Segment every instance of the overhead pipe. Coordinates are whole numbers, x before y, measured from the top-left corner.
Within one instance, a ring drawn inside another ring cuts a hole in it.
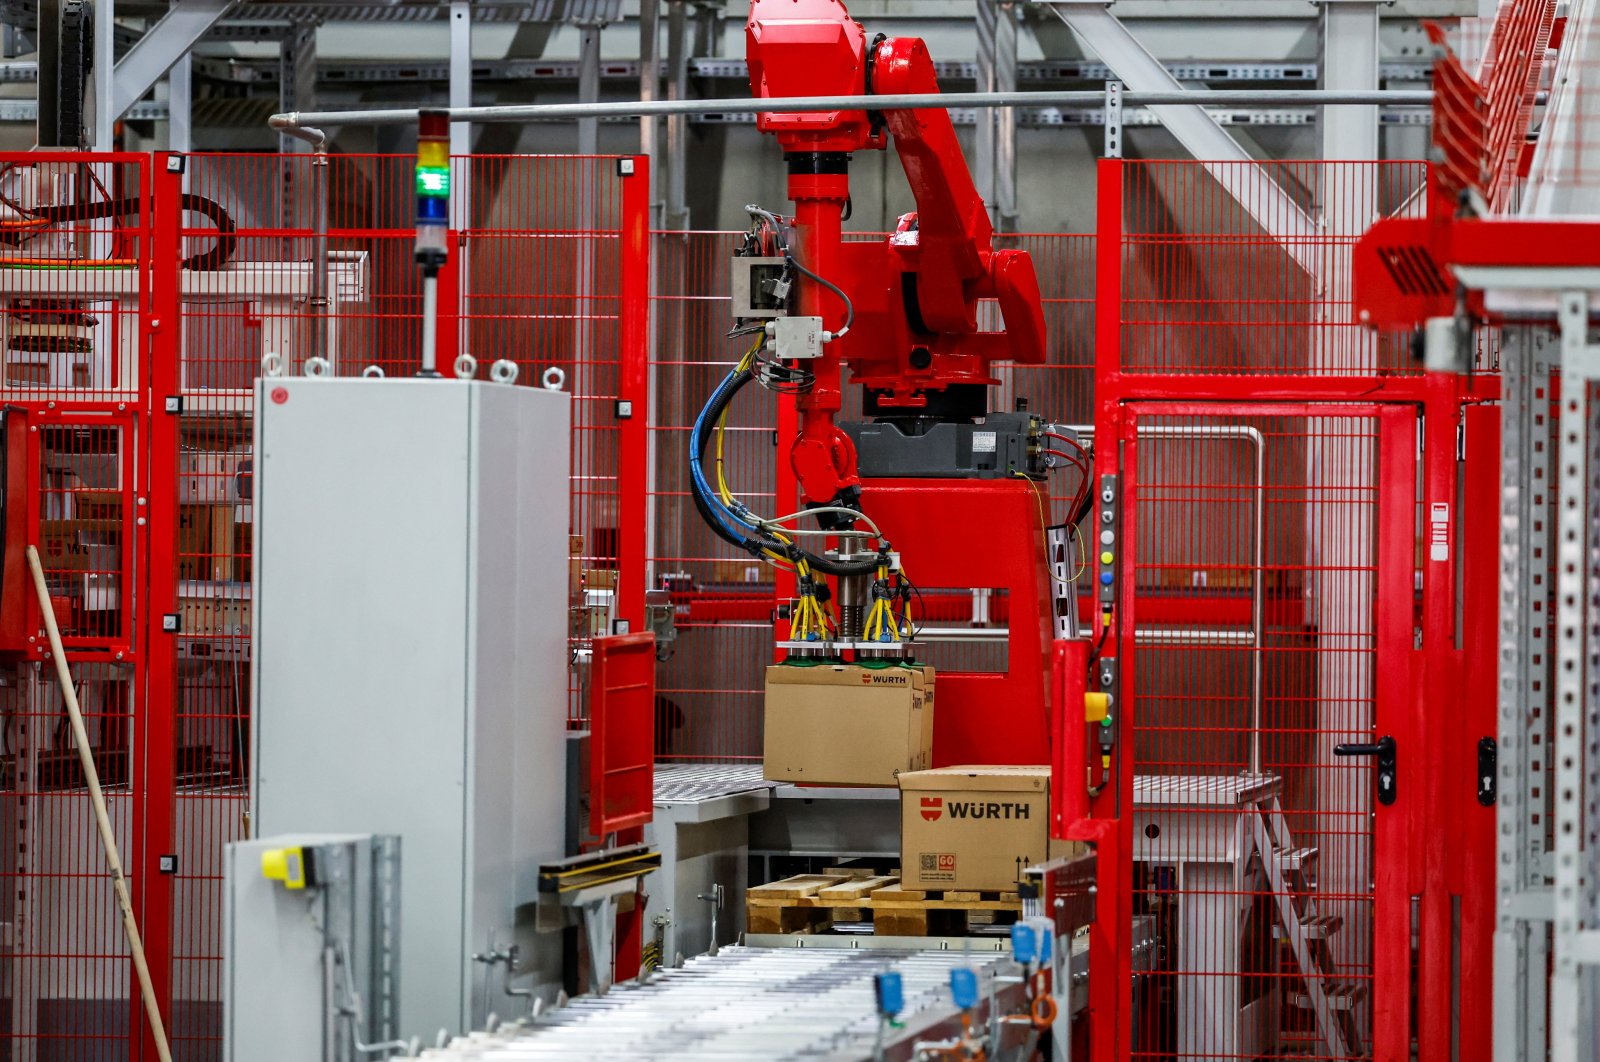
[[[453,122],[523,122],[566,119],[704,114],[819,113],[841,110],[870,110],[997,108],[1021,106],[1099,106],[1105,101],[1102,91],[1075,90],[1071,91],[1034,91],[814,96],[779,99],[729,98],[459,107],[441,110]],[[1198,90],[1156,93],[1123,93],[1125,107],[1194,104],[1224,107],[1334,105],[1429,106],[1434,99],[1432,91]],[[319,127],[351,125],[399,125],[415,123],[419,110],[415,108],[290,112],[270,116],[270,127],[303,139],[326,138]]]
[[[313,330],[311,357],[326,358],[329,347],[328,333],[333,324],[329,318],[328,237],[329,214],[328,203],[328,135],[320,128],[306,125],[286,114],[270,116],[268,123],[273,130],[305,142],[312,148],[313,204],[314,221],[312,279],[309,307],[316,320]]]

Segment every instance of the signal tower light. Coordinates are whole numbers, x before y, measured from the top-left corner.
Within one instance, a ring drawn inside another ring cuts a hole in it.
[[[435,277],[446,261],[446,237],[449,224],[450,171],[449,142],[449,113],[441,110],[422,110],[419,114],[416,178],[417,211],[416,216],[416,260],[422,265],[425,277]]]

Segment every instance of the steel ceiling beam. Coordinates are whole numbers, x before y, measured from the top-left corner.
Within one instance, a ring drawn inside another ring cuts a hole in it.
[[[1258,224],[1310,275],[1319,275],[1320,263],[1315,239],[1321,228],[1292,197],[1266,175],[1252,156],[1198,103],[1151,106],[1166,127]],[[1089,49],[1095,52],[1127,87],[1129,96],[1143,93],[1182,94],[1187,90],[1102,3],[1052,2],[1041,5],[1053,11]]]
[[[119,119],[137,102],[219,21],[239,5],[239,0],[174,0],[166,14],[152,26],[113,68],[109,96],[97,93],[100,99],[109,99],[109,122]]]

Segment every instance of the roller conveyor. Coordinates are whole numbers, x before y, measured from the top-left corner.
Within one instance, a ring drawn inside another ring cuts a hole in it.
[[[872,1060],[879,1023],[874,1004],[873,975],[893,967],[903,976],[906,1006],[899,1018],[905,1027],[890,1031],[885,1050],[886,1059],[910,1058],[915,1041],[946,1036],[958,1030],[959,1015],[950,998],[949,975],[953,966],[970,965],[977,973],[985,1002],[995,974],[1001,975],[1000,1011],[1018,1009],[1021,990],[1004,979],[1019,970],[1006,954],[964,954],[960,951],[821,950],[732,947],[661,973],[645,985],[626,984],[600,997],[583,997],[534,1021],[458,1039],[447,1047],[423,1052],[424,1059],[495,1062],[538,1059],[631,1060],[670,1059],[679,1062],[740,1059]],[[1031,1033],[1019,1029],[1007,1043],[1017,1049]]]

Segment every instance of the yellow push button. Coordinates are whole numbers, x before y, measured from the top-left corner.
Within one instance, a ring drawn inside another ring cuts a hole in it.
[[[1107,693],[1089,692],[1085,694],[1085,723],[1097,723],[1105,719],[1109,711],[1110,697]]]
[[[267,879],[282,882],[287,889],[294,890],[304,889],[306,884],[304,855],[302,849],[298,847],[264,850],[261,859],[263,877]]]
[[[1114,558],[1113,553],[1109,551],[1103,551],[1100,555],[1100,560],[1102,564],[1111,564]]]

